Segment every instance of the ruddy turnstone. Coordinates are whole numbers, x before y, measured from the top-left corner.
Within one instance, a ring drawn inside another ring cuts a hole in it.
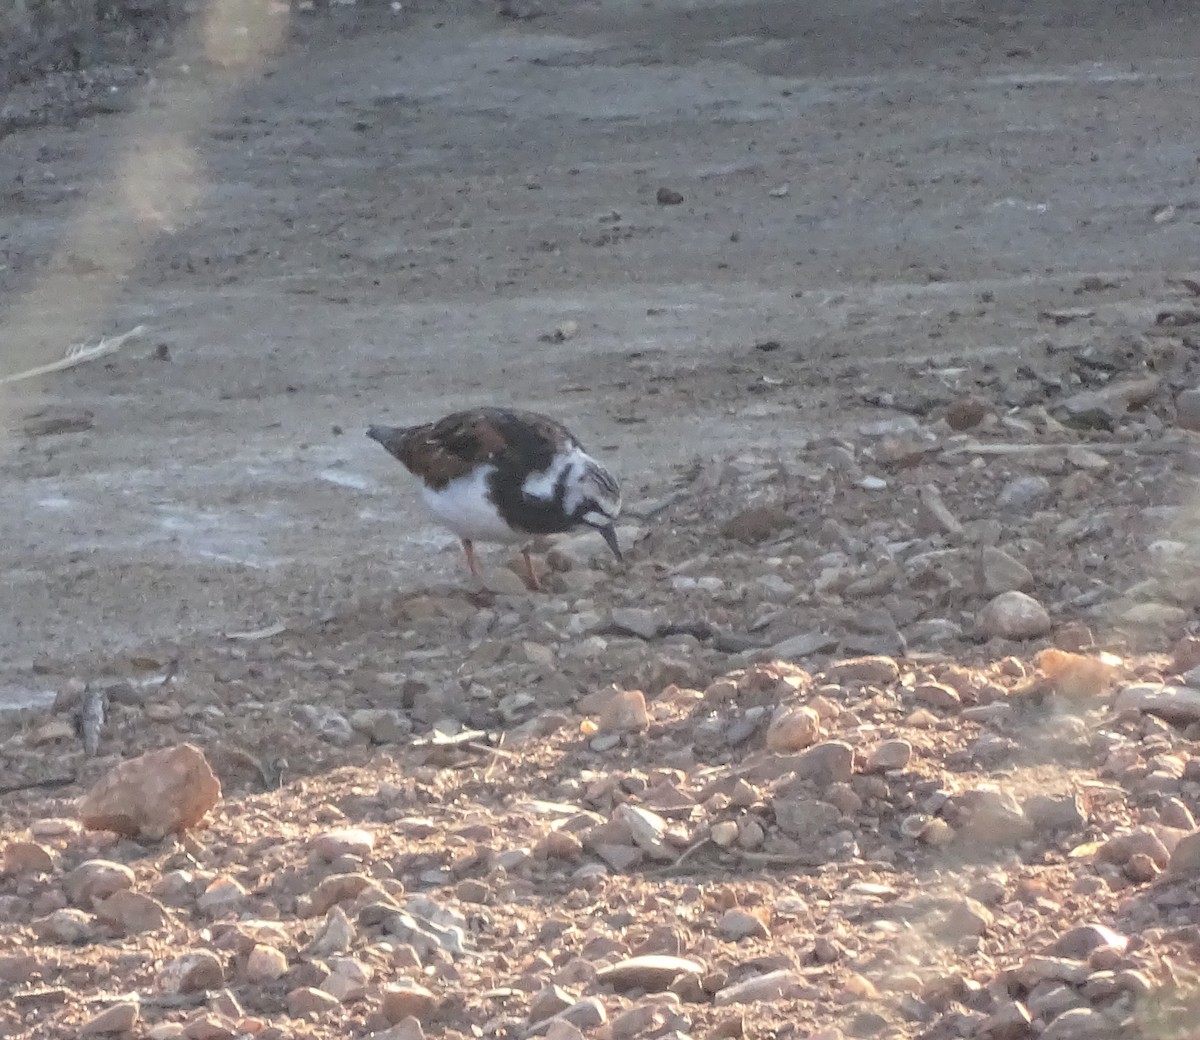
[[[461,540],[471,574],[479,576],[473,542],[527,543],[535,535],[563,533],[582,526],[595,528],[618,558],[622,557],[613,525],[622,505],[619,485],[606,468],[588,454],[577,439],[559,422],[537,413],[496,407],[482,407],[451,414],[435,422],[407,427],[371,425],[366,432],[423,482],[423,498],[435,517]],[[521,550],[531,588],[539,588],[526,543]]]

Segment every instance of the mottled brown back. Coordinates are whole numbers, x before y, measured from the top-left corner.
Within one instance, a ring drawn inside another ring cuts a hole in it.
[[[411,427],[371,426],[367,433],[432,488],[441,489],[456,478],[464,476],[481,464],[492,463],[503,471],[512,468],[540,470],[548,466],[556,452],[575,443],[567,429],[553,420],[535,413],[499,408],[478,408],[451,414],[435,422]]]

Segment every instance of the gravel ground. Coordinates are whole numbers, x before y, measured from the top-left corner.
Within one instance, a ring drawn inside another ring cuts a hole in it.
[[[110,1034],[150,1038],[688,1037],[1189,1038],[1200,1007],[1200,644],[1196,530],[1200,283],[1194,265],[1195,14],[1176,4],[1135,12],[1052,4],[856,3],[824,15],[787,5],[347,8],[187,27],[145,62],[76,104],[51,98],[57,79],[28,81],[33,117],[10,125],[0,157],[0,277],[11,372],[57,359],[68,344],[147,326],[108,357],[6,388],[1,511],[0,728],[0,1033],[43,1040]],[[547,591],[525,592],[507,551],[483,547],[484,583],[471,584],[455,545],[420,513],[414,487],[360,429],[488,400],[533,406],[563,417],[625,480],[624,566],[590,533],[537,548]]]

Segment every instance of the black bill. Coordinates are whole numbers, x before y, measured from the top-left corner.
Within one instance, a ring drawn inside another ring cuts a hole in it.
[[[614,526],[610,524],[606,526],[596,528],[612,551],[619,562],[623,562],[623,556],[621,552],[615,531]]]

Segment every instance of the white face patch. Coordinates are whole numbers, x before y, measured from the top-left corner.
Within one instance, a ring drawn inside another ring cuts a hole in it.
[[[556,485],[564,471],[574,469],[577,474],[585,468],[589,458],[577,445],[569,451],[556,455],[545,470],[531,474],[522,485],[522,490],[527,497],[548,502],[554,499]],[[572,474],[568,476],[568,487],[570,486]]]
[[[612,522],[612,517],[598,510],[590,510],[582,515],[581,520],[584,523],[594,527],[604,527],[609,526]]]
[[[592,511],[601,513],[610,524],[619,514],[622,506],[622,498],[616,482],[606,470],[602,470],[598,473],[592,468],[579,483],[581,494],[590,498],[595,507]]]
[[[575,444],[571,449],[556,456],[545,470],[530,475],[521,487],[526,497],[549,503],[554,501],[558,483],[565,476],[561,508],[566,515],[573,516],[582,503],[595,503],[602,517],[601,524],[609,524],[618,513],[621,505],[619,491],[613,495],[615,484],[610,475],[601,481],[596,473],[598,469],[605,473],[596,461]]]

